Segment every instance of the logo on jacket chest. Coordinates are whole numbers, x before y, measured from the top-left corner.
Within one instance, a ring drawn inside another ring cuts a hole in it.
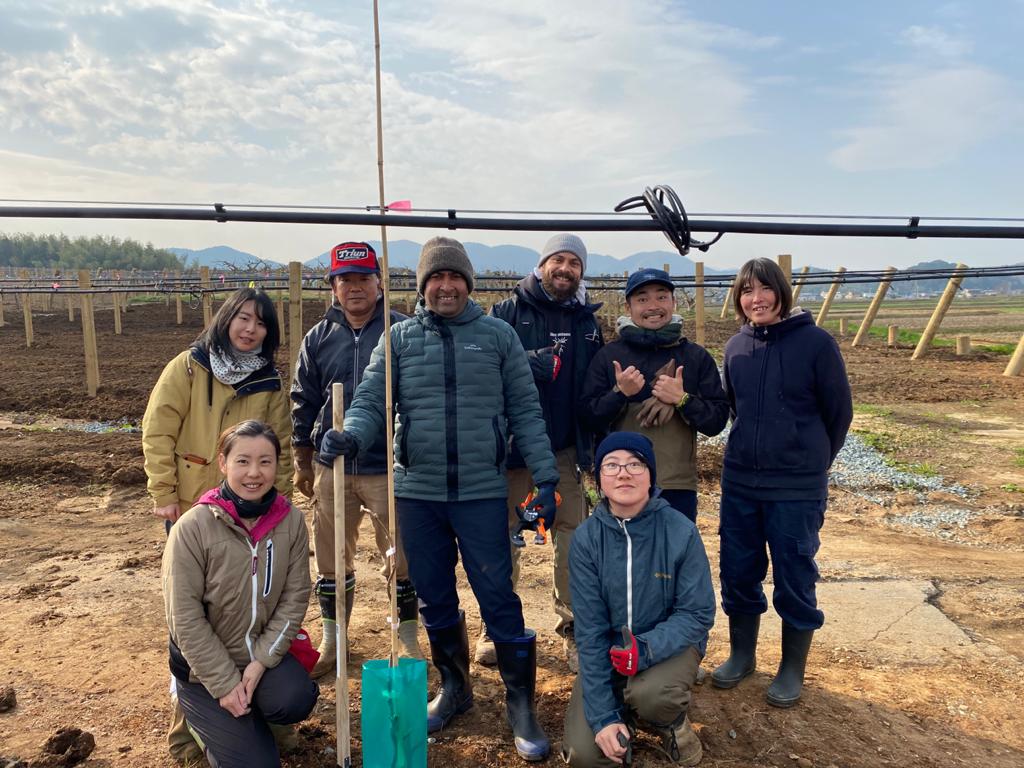
[[[474,343],[464,345],[464,350],[469,351],[483,351],[483,348],[478,345]]]

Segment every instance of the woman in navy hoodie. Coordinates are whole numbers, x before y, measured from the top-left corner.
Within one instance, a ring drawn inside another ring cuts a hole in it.
[[[768,704],[789,708],[800,699],[807,655],[814,631],[823,625],[824,616],[817,606],[815,586],[819,574],[815,561],[827,498],[829,468],[843,444],[852,418],[851,393],[842,357],[833,336],[816,326],[811,313],[792,307],[792,288],[780,267],[768,258],[757,258],[742,265],[733,290],[736,315],[745,323],[724,348],[724,384],[731,405],[732,423],[723,464],[720,518],[720,574],[723,610],[729,617],[730,657],[712,673],[713,686],[730,689],[754,671],[760,615],[768,609],[762,583],[766,576],[770,551],[774,581],[773,604],[782,621],[782,662],[767,692]]]

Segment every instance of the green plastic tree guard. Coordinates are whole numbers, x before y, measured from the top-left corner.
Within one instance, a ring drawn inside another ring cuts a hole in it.
[[[362,709],[361,720],[363,768],[427,768],[427,669],[426,660],[399,658],[397,667],[391,667],[388,659],[366,661],[362,667]]]

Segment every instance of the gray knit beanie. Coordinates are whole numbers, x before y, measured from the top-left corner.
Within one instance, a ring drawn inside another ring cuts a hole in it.
[[[453,238],[438,236],[430,239],[423,245],[416,272],[418,294],[423,295],[426,281],[433,273],[446,270],[456,272],[462,275],[467,283],[468,291],[472,293],[474,286],[474,269],[463,245]]]
[[[570,252],[580,259],[585,275],[587,266],[587,249],[581,238],[572,234],[563,233],[552,236],[542,248],[537,266],[539,267],[551,256],[560,252]]]

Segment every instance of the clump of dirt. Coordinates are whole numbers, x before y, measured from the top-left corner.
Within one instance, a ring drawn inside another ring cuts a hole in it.
[[[16,707],[17,703],[16,694],[14,688],[9,686],[0,689],[0,712],[6,712]]]
[[[31,764],[33,768],[66,768],[77,764],[85,760],[94,750],[96,745],[94,736],[90,733],[74,727],[62,727],[46,741],[43,747],[41,756]]]

